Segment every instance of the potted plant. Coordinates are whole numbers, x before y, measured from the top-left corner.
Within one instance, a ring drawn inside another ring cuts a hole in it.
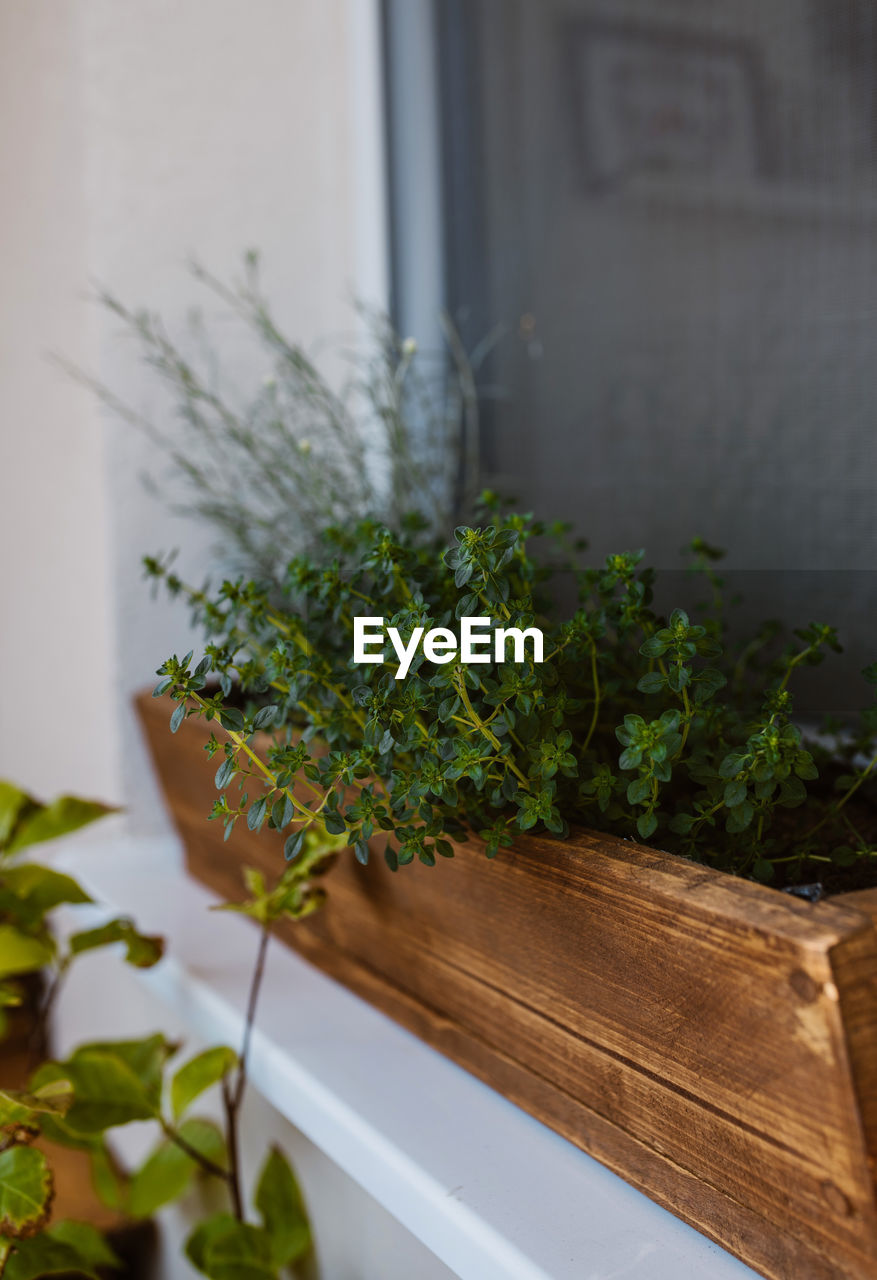
[[[610,556],[600,569],[574,569],[565,550],[553,564],[577,575],[578,601],[566,611],[551,602],[551,559],[534,549],[552,533],[565,544],[568,532],[508,513],[488,494],[489,526],[458,528],[450,550],[368,520],[328,531],[319,555],[293,558],[278,591],[255,581],[226,582],[215,594],[188,590],[158,561],[151,570],[188,599],[207,631],[205,654],[164,662],[153,707],[172,699],[171,727],[201,751],[217,838],[194,832],[197,786],[178,802],[191,869],[226,893],[246,860],[266,872],[281,859],[326,875],[327,905],[290,938],[302,951],[769,1277],[867,1277],[877,1267],[877,1214],[872,1167],[877,1152],[875,859],[873,706],[857,731],[826,745],[805,740],[792,718],[794,674],[838,646],[831,627],[811,624],[784,646],[766,630],[743,645],[728,648],[714,550],[698,540],[692,551],[714,599],[697,623],[681,608],[662,616],[652,604],[654,578],[637,553]],[[351,858],[320,852],[321,842],[350,845]],[[835,896],[818,902],[817,880]]]
[[[303,919],[318,903],[310,888],[307,858],[287,872],[270,892],[256,872],[249,877],[250,898],[228,906],[257,920],[260,933],[240,1054],[225,1045],[208,1048],[170,1071],[181,1047],[159,1033],[140,1040],[112,1040],[83,1044],[63,1060],[51,1059],[48,1045],[51,1014],[71,965],[83,954],[121,943],[128,964],[149,968],[162,958],[163,939],[141,934],[129,918],[116,918],[58,941],[50,921],[55,908],[92,902],[75,879],[31,858],[33,846],[68,833],[109,812],[106,806],[66,795],[45,806],[13,784],[0,780],[0,991],[4,1009],[18,1008],[29,991],[37,992],[25,1021],[27,1035],[7,1036],[0,1051],[0,1274],[6,1280],[37,1280],[49,1276],[85,1276],[97,1280],[119,1271],[131,1277],[149,1274],[156,1210],[180,1197],[199,1176],[222,1186],[228,1205],[211,1209],[186,1240],[186,1256],[197,1270],[213,1280],[277,1280],[311,1252],[310,1228],[302,1195],[289,1163],[277,1146],[268,1152],[252,1194],[256,1220],[248,1209],[239,1156],[240,1113],[246,1089],[248,1052],[270,936],[279,919]],[[154,1125],[157,1143],[140,1167],[127,1174],[118,1167],[107,1140],[114,1128],[136,1122]],[[96,1194],[88,1221],[57,1219],[57,1204],[88,1204],[80,1186],[90,1171]],[[211,1088],[222,1090],[224,1129],[192,1113],[193,1106]]]

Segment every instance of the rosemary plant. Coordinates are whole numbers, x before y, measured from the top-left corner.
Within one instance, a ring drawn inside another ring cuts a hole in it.
[[[329,345],[320,363],[281,330],[260,283],[258,255],[245,255],[243,280],[230,286],[196,264],[191,267],[196,283],[237,322],[239,349],[248,353],[252,389],[239,395],[230,376],[221,374],[223,345],[199,311],[192,311],[190,332],[175,338],[158,314],[131,309],[108,291],[98,300],[116,316],[167,393],[166,420],[156,422],[128,404],[104,384],[61,360],[66,370],[93,390],[115,415],[145,433],[169,465],[165,473],[148,476],[151,487],[171,497],[175,511],[192,516],[216,533],[218,563],[270,581],[280,576],[291,555],[317,547],[321,530],[342,519],[380,516],[392,525],[398,512],[419,511],[424,529],[451,528],[451,512],[457,504],[468,510],[477,492],[478,410],[477,371],[498,335],[490,334],[469,357],[449,319],[443,318],[444,350],[419,350],[413,339],[400,338],[385,315],[357,307],[358,336]]]

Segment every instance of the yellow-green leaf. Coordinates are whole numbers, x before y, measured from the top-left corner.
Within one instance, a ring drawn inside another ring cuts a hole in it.
[[[70,947],[73,955],[121,942],[126,946],[126,961],[137,968],[150,968],[162,958],[164,950],[164,941],[160,936],[140,934],[131,920],[126,918],[118,918],[94,929],[77,933],[70,937]]]
[[[25,808],[34,803],[25,792],[15,785],[5,780],[0,780],[0,850],[5,847],[13,832],[17,821]]]
[[[99,802],[68,795],[59,797],[47,805],[38,807],[32,815],[26,817],[18,826],[7,847],[9,853],[14,853],[28,846],[60,837],[91,823],[117,809]]]
[[[52,960],[54,953],[53,946],[47,938],[31,936],[10,924],[1,924],[0,929],[0,980],[13,975],[39,971]]]
[[[201,1053],[182,1066],[173,1078],[171,1086],[171,1103],[174,1116],[178,1119],[198,1096],[219,1082],[237,1063],[237,1055],[234,1050],[226,1046],[216,1046]]]
[[[14,1146],[0,1154],[0,1236],[17,1239],[35,1234],[48,1220],[53,1194],[53,1182],[50,1169],[43,1153],[30,1146]]]
[[[0,1091],[0,1128],[6,1129],[20,1125],[24,1126],[37,1125],[42,1114],[65,1115],[73,1101],[72,1088],[67,1080],[60,1080],[49,1083],[33,1093],[21,1091],[5,1090]]]
[[[158,1109],[155,1098],[150,1096],[146,1086],[126,1062],[111,1052],[96,1050],[78,1051],[61,1067],[73,1086],[74,1101],[65,1119],[65,1126],[77,1134],[90,1134],[135,1121],[155,1118]]]

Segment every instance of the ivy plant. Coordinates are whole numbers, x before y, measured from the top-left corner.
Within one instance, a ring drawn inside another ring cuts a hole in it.
[[[586,566],[568,528],[504,510],[494,494],[483,495],[484,524],[458,527],[449,547],[423,537],[415,518],[394,531],[372,520],[348,521],[325,530],[320,552],[289,561],[280,592],[256,579],[226,580],[214,591],[189,589],[158,557],[147,560],[147,572],[188,601],[206,636],[203,656],[170,657],[161,665],[155,695],[172,698],[171,730],[195,715],[216,726],[208,745],[218,793],[211,817],[230,833],[237,822],[277,832],[290,864],[301,858],[310,838],[343,840],[363,863],[377,839],[391,868],[453,856],[454,837],[477,833],[489,858],[529,830],[564,838],[575,823],[650,843],[727,871],[787,886],[849,868],[866,879],[877,858],[877,835],[863,805],[874,774],[877,709],[871,701],[858,727],[826,745],[806,738],[792,716],[795,676],[841,647],[832,626],[810,622],[786,638],[771,624],[741,641],[730,641],[718,550],[696,538],[690,557],[707,590],[702,610],[659,612],[654,602],[656,576],[639,550],[610,555],[598,566]],[[353,661],[355,618],[380,617],[407,642],[418,627],[450,629],[471,616],[488,617],[493,628],[542,628],[545,660],[504,660],[431,662],[419,651],[403,680],[396,651],[388,645],[382,663]],[[576,600],[565,605],[563,586],[575,582]],[[877,685],[877,665],[863,673]]]
[[[50,1149],[33,1145],[39,1137],[89,1154],[95,1187],[104,1202],[130,1218],[147,1218],[185,1193],[196,1176],[214,1180],[225,1189],[227,1206],[197,1224],[184,1247],[191,1263],[212,1280],[271,1280],[285,1274],[311,1250],[310,1226],[302,1194],[286,1156],[275,1146],[268,1151],[254,1189],[251,1210],[246,1204],[239,1157],[239,1117],[246,1089],[249,1046],[272,928],[279,919],[306,916],[320,901],[309,887],[313,850],[269,890],[256,873],[248,873],[249,897],[224,908],[245,913],[259,922],[260,934],[240,1053],[227,1046],[213,1046],[176,1065],[181,1047],[160,1034],[138,1039],[83,1044],[65,1059],[37,1062],[24,1089],[0,1089],[0,1275],[6,1280],[31,1280],[52,1275],[99,1277],[120,1264],[104,1236],[88,1223],[51,1220],[54,1185]],[[33,1015],[32,1056],[41,1056],[48,1019],[70,966],[84,953],[121,943],[128,964],[150,968],[163,956],[162,938],[141,934],[131,920],[119,917],[91,929],[72,932],[61,949],[50,924],[56,908],[93,902],[74,878],[30,860],[32,846],[76,829],[110,811],[107,806],[66,796],[45,806],[11,783],[0,781],[0,995],[6,1008],[23,1002],[25,979],[49,973]],[[114,1129],[136,1122],[155,1126],[156,1144],[140,1167],[124,1175],[113,1159],[107,1139]],[[221,1094],[225,1125],[194,1115],[192,1108],[212,1088]]]

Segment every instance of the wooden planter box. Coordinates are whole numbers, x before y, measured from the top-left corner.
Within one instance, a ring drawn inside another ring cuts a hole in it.
[[[367,868],[342,856],[327,878],[330,900],[324,912],[281,933],[300,952],[771,1280],[873,1280],[877,1273],[877,926],[877,890],[815,905],[638,845],[580,831],[565,842],[532,837],[490,862],[474,841],[433,870],[413,864],[393,876],[377,857]],[[221,826],[204,820],[215,797],[212,769],[201,751],[210,729],[188,721],[174,738],[168,731],[168,702],[145,696],[137,704],[193,875],[223,895],[240,898],[243,863],[276,872],[281,865],[280,840],[239,831],[224,845]]]

